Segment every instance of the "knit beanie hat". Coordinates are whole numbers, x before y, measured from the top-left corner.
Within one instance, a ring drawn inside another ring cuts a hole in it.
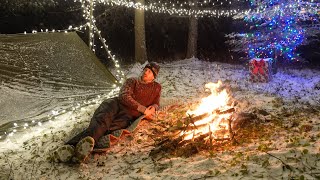
[[[145,70],[145,68],[149,68],[152,72],[155,78],[156,78],[159,72],[160,68],[159,64],[158,64],[155,62],[151,62],[147,64],[144,68]]]

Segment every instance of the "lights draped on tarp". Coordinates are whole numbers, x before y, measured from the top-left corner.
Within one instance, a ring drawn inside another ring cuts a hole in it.
[[[65,113],[69,113],[91,104],[98,104],[103,99],[115,96],[117,92],[117,81],[113,75],[106,69],[75,32],[67,33],[46,33],[7,35],[0,35],[0,75],[1,79],[0,100],[1,113],[0,130],[0,138],[3,139],[8,136],[13,136],[14,133],[32,126],[37,125],[41,126],[44,122],[53,121],[55,117]]]

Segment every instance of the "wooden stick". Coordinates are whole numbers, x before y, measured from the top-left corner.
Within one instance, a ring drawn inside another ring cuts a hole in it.
[[[179,143],[179,145],[182,145],[180,146],[187,144],[189,144],[189,142],[193,142],[196,141],[196,142],[205,138],[209,136],[209,133],[204,133],[206,134],[202,134],[197,137],[196,137],[192,140],[193,139],[189,140],[183,140],[183,137],[182,139]]]
[[[217,139],[213,139],[216,141],[220,141],[231,140],[230,138],[221,138]]]
[[[228,120],[228,125],[230,137],[231,141],[232,139],[232,143],[240,144],[239,143],[239,141],[238,143],[234,137],[235,135],[233,131],[232,130],[232,125],[231,127],[232,119],[232,115]]]
[[[235,110],[233,107],[228,109],[222,110],[216,110],[215,112],[218,114],[225,114],[235,112]]]
[[[202,114],[198,116],[192,117],[192,116],[188,114],[188,117],[183,118],[182,121],[192,120],[192,123],[194,123],[194,122],[202,119],[208,116],[210,114],[206,113],[203,113],[205,114]]]
[[[211,126],[209,124],[209,129],[210,137],[209,135],[210,144],[210,148],[211,150],[213,146],[212,141],[212,135]]]

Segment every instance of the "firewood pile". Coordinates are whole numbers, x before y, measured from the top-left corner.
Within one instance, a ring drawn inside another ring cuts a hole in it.
[[[209,83],[204,86],[211,91],[209,95],[196,102],[193,102],[173,105],[160,115],[157,120],[162,128],[162,130],[157,130],[158,133],[155,132],[155,148],[151,151],[150,156],[155,157],[161,154],[169,154],[179,156],[189,156],[199,152],[204,149],[209,150],[219,149],[224,146],[238,144],[237,137],[237,132],[242,129],[241,127],[257,117],[255,115],[248,113],[241,113],[237,105],[238,103],[232,99],[230,88],[226,88],[220,81],[217,83]]]
[[[219,129],[211,130],[205,133],[196,135],[195,133],[191,139],[185,139],[185,132],[199,129],[205,126],[210,127],[206,124],[196,125],[197,122],[208,116],[209,115],[205,113],[194,117],[185,115],[186,109],[191,105],[178,105],[174,105],[159,117],[158,121],[163,123],[158,123],[162,128],[162,130],[157,129],[154,134],[155,144],[155,148],[148,154],[154,159],[158,159],[162,157],[173,155],[174,156],[181,156],[188,157],[198,153],[203,150],[210,151],[217,151],[224,148],[229,148],[239,144],[238,139],[242,142],[244,137],[251,135],[245,134],[251,132],[246,128],[253,125],[256,127],[254,131],[259,131],[260,127],[255,124],[256,114],[250,113],[236,112],[235,106],[224,109],[216,110],[215,113],[221,115],[231,113],[230,118],[221,120],[221,125]]]
[[[186,135],[185,131],[195,133],[194,129],[195,130],[202,128],[211,128],[206,124],[202,124],[196,125],[197,122],[208,116],[208,114],[206,113],[196,116],[185,115],[185,117],[181,117],[182,112],[185,112],[186,106],[182,105],[173,105],[175,106],[168,110],[166,114],[159,118],[159,121],[163,120],[170,121],[168,118],[173,117],[171,120],[171,124],[167,124],[168,127],[164,134],[157,134],[161,136],[156,137],[156,142],[155,147],[150,154],[150,156],[156,156],[160,153],[170,154],[174,154],[178,156],[189,156],[193,154],[197,153],[202,149],[211,149],[222,144],[231,143],[236,143],[236,141],[233,130],[232,125],[235,125],[233,116],[227,119],[223,119],[221,122],[226,125],[221,125],[219,130],[209,130],[208,132],[195,134],[191,139],[185,139]],[[231,108],[217,110],[213,113],[220,115],[230,113],[235,113],[235,107],[229,107]]]

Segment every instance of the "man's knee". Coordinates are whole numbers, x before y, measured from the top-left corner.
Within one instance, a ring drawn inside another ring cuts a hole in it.
[[[107,99],[101,103],[97,110],[96,111],[100,113],[101,112],[114,112],[118,111],[118,101],[117,103],[116,99],[112,98],[111,99]]]

